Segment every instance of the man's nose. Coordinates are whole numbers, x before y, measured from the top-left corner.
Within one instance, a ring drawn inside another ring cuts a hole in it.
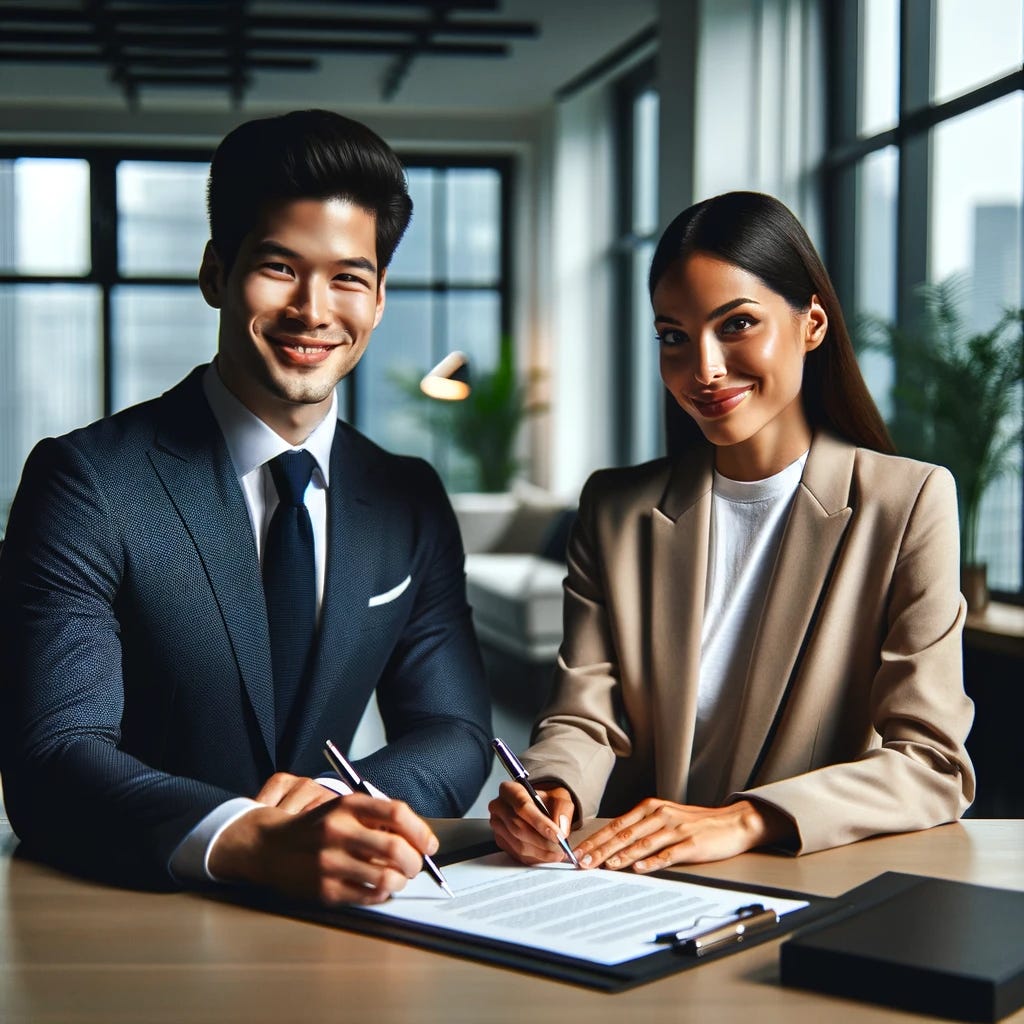
[[[329,299],[327,282],[315,275],[297,281],[292,303],[286,312],[288,316],[301,322],[308,328],[327,326]]]

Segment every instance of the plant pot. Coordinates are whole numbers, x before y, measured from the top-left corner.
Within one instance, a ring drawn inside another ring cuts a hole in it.
[[[989,603],[989,594],[987,584],[987,564],[968,564],[961,567],[961,590],[966,600],[968,611],[983,611]]]

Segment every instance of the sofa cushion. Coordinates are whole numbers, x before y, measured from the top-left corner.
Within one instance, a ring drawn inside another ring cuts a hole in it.
[[[561,641],[562,627],[562,584],[565,574],[565,565],[535,555],[486,553],[466,555],[467,598],[473,610],[475,625],[480,638],[504,650],[530,660],[553,658]]]

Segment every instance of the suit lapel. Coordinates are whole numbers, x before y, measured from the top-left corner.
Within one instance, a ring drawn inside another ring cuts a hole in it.
[[[849,495],[855,449],[825,434],[816,434],[789,514],[754,643],[743,701],[737,724],[735,756],[727,783],[726,793],[750,787],[773,737],[783,703],[833,566],[851,514]]]
[[[269,654],[269,638],[259,565],[245,501],[221,433],[201,389],[202,367],[165,396],[162,420],[149,458],[195,545],[216,598],[233,651],[271,763],[275,761],[273,684]]]
[[[657,795],[670,799],[683,799],[690,765],[696,713],[707,568],[712,492],[712,453],[702,449],[676,464],[659,507],[652,509],[651,630],[652,708]]]

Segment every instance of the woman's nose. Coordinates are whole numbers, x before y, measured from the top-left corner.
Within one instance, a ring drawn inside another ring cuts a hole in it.
[[[702,336],[697,345],[697,363],[694,373],[697,382],[703,385],[710,385],[726,375],[724,352],[717,338]]]

